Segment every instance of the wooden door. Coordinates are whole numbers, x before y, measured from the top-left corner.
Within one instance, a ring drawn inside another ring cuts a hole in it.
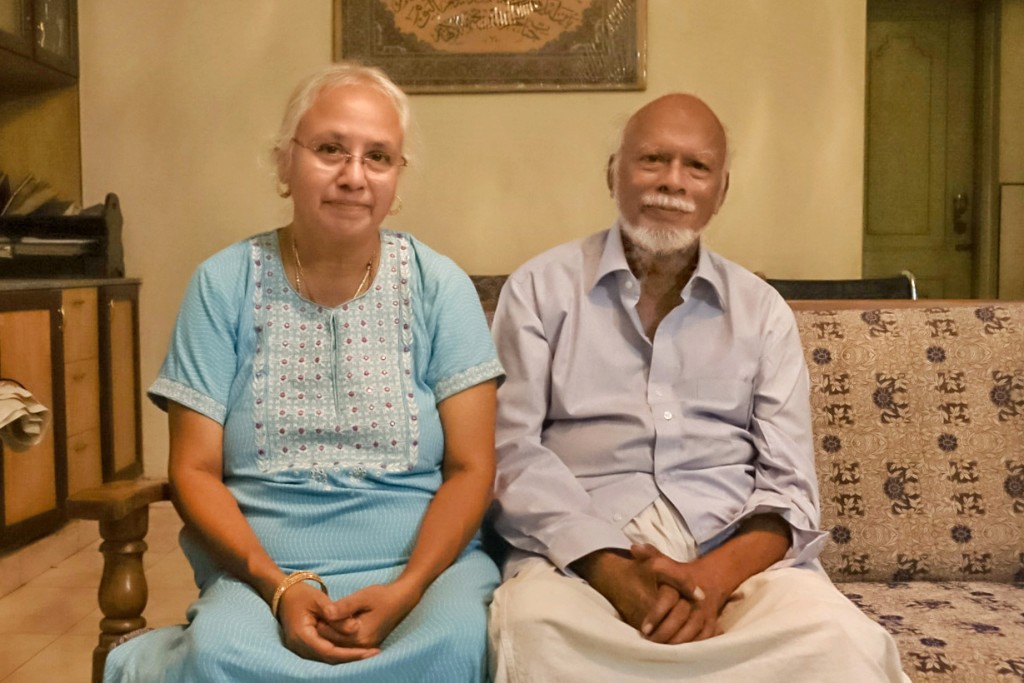
[[[910,270],[916,278],[921,298],[968,298],[972,296],[974,215],[975,85],[976,20],[974,3],[963,0],[868,0],[864,277],[880,277]]]

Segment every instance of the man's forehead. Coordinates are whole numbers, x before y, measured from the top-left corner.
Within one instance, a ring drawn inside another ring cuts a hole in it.
[[[623,146],[661,145],[668,144],[687,138],[697,143],[698,148],[712,154],[721,154],[726,146],[724,129],[716,116],[708,106],[696,97],[685,95],[671,95],[657,99],[636,112],[627,123],[622,140]]]

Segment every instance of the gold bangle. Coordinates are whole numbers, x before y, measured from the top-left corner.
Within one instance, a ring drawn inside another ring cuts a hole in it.
[[[275,619],[277,619],[280,600],[286,590],[297,583],[308,580],[313,581],[319,584],[322,592],[328,596],[328,590],[326,585],[321,577],[314,573],[309,571],[296,571],[289,575],[279,583],[272,598],[271,607],[272,613]]]

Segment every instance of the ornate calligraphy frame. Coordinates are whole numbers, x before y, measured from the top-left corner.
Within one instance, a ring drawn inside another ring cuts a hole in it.
[[[380,67],[408,93],[541,91],[560,90],[644,90],[646,86],[646,0],[334,0],[334,57]],[[454,52],[446,48],[465,37],[489,40],[493,46],[485,50],[464,47]],[[532,49],[531,40],[540,47]]]

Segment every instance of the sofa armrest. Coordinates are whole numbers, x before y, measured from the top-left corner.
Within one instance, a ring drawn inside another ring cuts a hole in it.
[[[80,491],[69,497],[66,502],[67,514],[73,518],[97,520],[102,543],[99,548],[104,557],[104,567],[98,594],[99,605],[104,616],[101,620],[99,642],[93,653],[93,682],[101,682],[107,653],[121,637],[128,633],[145,627],[146,622],[142,614],[148,599],[148,592],[142,558],[147,546],[144,539],[148,529],[150,503],[170,499],[169,483],[162,479],[138,479],[110,482],[101,486]]]

